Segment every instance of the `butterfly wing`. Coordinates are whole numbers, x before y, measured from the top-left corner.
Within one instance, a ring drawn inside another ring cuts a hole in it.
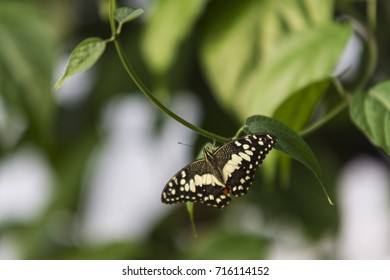
[[[174,175],[168,182],[163,190],[161,198],[163,203],[170,204],[184,202],[200,202],[210,206],[222,208],[230,202],[229,192],[224,184],[218,180],[215,175],[215,169],[211,166],[203,159],[194,162],[186,166]]]
[[[252,134],[241,137],[229,142],[218,149],[214,154],[219,169],[222,174],[225,185],[231,192],[235,196],[240,196],[247,193],[254,179],[255,172],[268,153],[276,144],[276,138],[268,134]]]

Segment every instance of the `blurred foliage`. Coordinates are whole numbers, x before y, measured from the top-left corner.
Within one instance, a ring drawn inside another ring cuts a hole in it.
[[[350,116],[345,110],[306,137],[321,165],[324,183],[333,198],[340,168],[356,154],[366,152],[384,160],[389,151],[389,97],[388,82],[372,88],[389,77],[390,1],[378,1],[374,27],[366,1],[268,0],[217,0],[207,1],[156,0],[152,1],[123,1],[120,5],[144,5],[145,15],[124,26],[120,38],[132,66],[144,82],[163,103],[167,104],[183,89],[197,95],[203,110],[201,127],[225,137],[232,137],[248,117],[256,114],[269,115],[300,133],[326,116],[338,104],[358,92],[353,98]],[[200,237],[193,238],[187,212],[179,206],[157,224],[142,241],[126,240],[119,243],[97,246],[84,246],[73,239],[78,213],[83,210],[82,200],[83,180],[94,151],[105,140],[97,131],[101,113],[111,99],[124,92],[135,92],[137,88],[124,71],[113,45],[108,45],[96,65],[92,87],[84,98],[71,107],[56,103],[53,92],[54,69],[62,52],[70,53],[81,40],[95,36],[106,39],[111,37],[107,12],[108,1],[82,1],[0,0],[0,160],[26,145],[33,145],[44,154],[51,166],[54,177],[54,194],[48,207],[40,217],[26,224],[11,223],[0,225],[0,237],[12,235],[21,245],[24,259],[242,259],[265,258],[273,237],[265,227],[287,221],[296,222],[313,242],[338,231],[338,207],[329,205],[314,176],[299,163],[274,155],[264,169],[267,173],[257,175],[255,186],[245,199],[237,200],[223,212],[195,205],[195,221]],[[365,50],[354,58],[358,66],[350,76],[348,66],[340,77],[346,92],[340,92],[331,75],[353,30],[361,40]],[[46,229],[53,220],[68,239],[62,243],[52,238]],[[256,229],[262,228],[261,233],[245,229],[244,219],[251,221]],[[357,108],[375,106],[362,116]],[[377,51],[373,55],[370,39],[375,38]],[[58,220],[56,215],[64,210],[70,215]],[[204,142],[200,137],[193,155]],[[383,120],[379,125],[370,118]]]

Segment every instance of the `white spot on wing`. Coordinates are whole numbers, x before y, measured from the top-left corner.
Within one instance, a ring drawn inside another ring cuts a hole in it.
[[[226,182],[229,176],[237,169],[239,169],[239,167],[236,161],[231,160],[230,159],[224,167],[222,171],[224,181]]]
[[[239,155],[240,156],[245,160],[248,161],[252,160],[251,159],[248,155],[242,152],[240,152]]]
[[[194,180],[192,178],[189,183],[190,190],[196,189],[195,186]]]
[[[232,157],[231,161],[238,163],[236,164],[241,164],[242,160],[243,159],[236,154],[233,154]]]
[[[203,177],[203,181],[202,179],[204,185],[210,185],[212,181],[212,175],[210,174],[205,174],[201,177]]]
[[[189,185],[189,189],[190,191],[195,193],[196,191],[195,184],[194,186],[193,180],[191,180]],[[192,185],[191,183],[192,181]]]
[[[195,175],[194,179],[195,181],[195,185],[198,186],[202,186],[202,177],[199,175]]]

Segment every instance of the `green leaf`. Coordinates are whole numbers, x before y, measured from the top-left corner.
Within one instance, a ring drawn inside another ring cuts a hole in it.
[[[56,32],[55,27],[50,21],[48,17],[32,4],[15,1],[0,1],[0,94],[5,105],[7,112],[11,115],[16,115],[22,119],[22,124],[25,120],[29,128],[42,140],[46,142],[50,140],[55,103],[51,88],[52,75],[54,64]]]
[[[313,83],[329,78],[352,31],[350,26],[333,22],[332,15],[333,1],[321,1],[322,9],[317,9],[314,17],[306,11],[313,10],[318,1],[287,0],[283,1],[247,1],[243,2],[239,9],[230,1],[222,11],[220,5],[210,12],[204,25],[204,35],[201,42],[201,60],[211,86],[217,98],[226,109],[235,112],[239,118],[244,119],[249,115],[260,113],[268,115],[272,115],[277,109],[289,96]]]
[[[329,79],[321,82],[311,84],[303,89],[294,93],[279,106],[273,116],[277,120],[287,125],[295,131],[301,131],[309,121],[318,103],[328,87],[329,83]],[[290,179],[290,174],[292,159],[288,157],[281,157],[279,163],[281,183],[286,186]]]
[[[79,44],[75,48],[70,55],[68,63],[65,72],[61,78],[57,82],[54,87],[54,89],[57,89],[71,76],[86,70],[93,66],[103,53],[106,46],[106,42],[100,38],[96,37],[92,37],[86,39]]]
[[[293,93],[306,87],[312,83],[321,81],[331,77],[333,70],[336,65],[348,39],[351,33],[351,29],[349,25],[342,25],[334,23],[330,23],[315,28],[295,33],[280,41],[273,54],[258,68],[254,70],[254,76],[248,83],[247,91],[241,95],[241,105],[248,109],[247,113],[252,114],[257,112],[261,112],[265,114],[271,114]]]
[[[114,17],[117,22],[122,25],[123,24],[132,21],[137,18],[144,13],[144,10],[142,9],[135,9],[128,7],[120,7],[115,10]]]
[[[247,119],[244,127],[244,131],[249,134],[265,132],[276,136],[278,141],[275,149],[276,149],[294,159],[299,161],[312,171],[312,172],[318,180],[321,185],[326,196],[330,204],[333,204],[323,184],[320,166],[315,156],[306,142],[296,132],[285,125],[284,124],[266,116],[255,115]]]
[[[186,206],[189,216],[192,227],[193,236],[196,238],[198,236],[194,220],[194,210],[193,212],[194,207],[194,203],[192,202],[186,202]]]
[[[379,84],[372,88],[368,92],[360,92],[354,95],[350,104],[350,115],[352,120],[355,124],[366,136],[373,144],[381,148],[390,157],[390,81],[388,80]]]
[[[281,104],[274,113],[273,117],[279,121],[288,125],[292,129],[296,131],[301,131],[309,121],[318,103],[326,91],[329,85],[329,80],[326,80],[311,84],[303,89],[298,91],[294,93]]]
[[[142,50],[145,58],[150,68],[157,74],[167,73],[175,59],[180,45],[189,34],[191,29],[195,23],[205,4],[206,0],[194,0],[190,1],[174,0],[156,0],[154,9],[151,13],[150,18],[147,23],[142,42]]]

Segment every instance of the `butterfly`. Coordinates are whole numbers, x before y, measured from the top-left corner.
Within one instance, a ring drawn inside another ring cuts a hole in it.
[[[277,138],[269,134],[250,134],[230,141],[220,147],[214,152],[207,148],[203,149],[204,158],[193,162],[189,164],[176,173],[168,182],[164,188],[161,196],[162,202],[168,204],[184,202],[198,202],[206,204],[208,206],[213,206],[221,209],[230,203],[231,199],[229,195],[240,196],[247,193],[254,180],[255,171],[259,167],[270,150],[276,146]]]

